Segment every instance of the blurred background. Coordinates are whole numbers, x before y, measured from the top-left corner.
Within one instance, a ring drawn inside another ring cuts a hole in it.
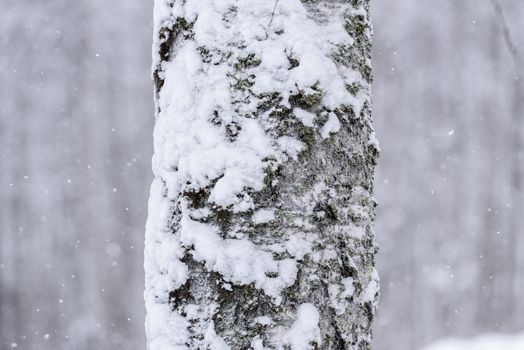
[[[150,64],[152,1],[3,0],[0,15],[0,349],[76,350],[145,349],[143,322],[143,236],[151,172],[153,109]],[[520,0],[373,0],[375,85],[373,93],[375,126],[383,148],[376,178],[377,215],[376,232],[381,249],[377,261],[382,283],[382,301],[375,327],[375,350],[417,350],[439,339],[449,337],[472,337],[487,333],[515,334],[524,331],[524,178],[523,159],[524,99],[523,74],[524,34],[524,2]]]

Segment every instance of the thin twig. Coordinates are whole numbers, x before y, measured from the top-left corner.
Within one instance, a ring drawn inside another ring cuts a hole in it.
[[[500,20],[505,43],[514,61],[516,62],[520,59],[518,50],[514,43],[513,39],[505,18],[504,12],[498,0],[491,0],[492,5],[496,13]]]
[[[267,27],[266,33],[266,37],[270,36],[269,35],[269,30],[271,26],[276,10],[279,0],[276,0],[275,3],[271,16],[269,23]]]

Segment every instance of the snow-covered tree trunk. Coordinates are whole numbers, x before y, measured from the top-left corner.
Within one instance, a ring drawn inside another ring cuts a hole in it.
[[[371,326],[378,298],[378,277],[374,267],[375,242],[372,228],[374,205],[372,180],[378,149],[371,123],[370,89],[371,77],[370,59],[371,39],[368,0],[275,0],[155,0],[153,72],[156,88],[156,124],[154,134],[155,150],[153,165],[155,177],[151,191],[146,237],[145,267],[148,346],[150,350],[189,349],[370,349]]]

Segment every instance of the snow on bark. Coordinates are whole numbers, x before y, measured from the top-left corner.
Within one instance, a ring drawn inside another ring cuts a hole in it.
[[[156,0],[154,18],[153,73],[157,111],[154,135],[153,180],[149,205],[145,251],[147,331],[149,349],[364,349],[370,347],[371,326],[378,296],[378,277],[374,268],[375,243],[372,228],[374,201],[372,194],[373,169],[378,155],[378,147],[371,124],[369,90],[371,79],[370,58],[371,36],[367,1],[260,0]]]

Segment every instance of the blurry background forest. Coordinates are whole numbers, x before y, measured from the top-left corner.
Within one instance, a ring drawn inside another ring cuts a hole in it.
[[[58,350],[145,349],[143,325],[143,235],[151,172],[153,113],[150,61],[152,1],[4,0],[0,14],[0,349]],[[375,32],[374,63],[374,115],[376,128],[383,150],[376,178],[377,215],[378,267],[382,282],[382,301],[375,331],[375,350],[417,350],[436,339],[451,336],[472,336],[487,332],[516,333],[524,330],[524,296],[523,107],[524,2],[520,0],[372,0]]]

